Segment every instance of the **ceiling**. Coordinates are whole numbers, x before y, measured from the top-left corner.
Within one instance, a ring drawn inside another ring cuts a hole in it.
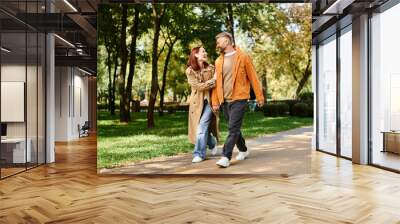
[[[3,39],[3,45],[13,50],[7,55],[10,60],[19,56],[26,55],[31,59],[37,47],[29,44],[25,53],[25,35],[19,34],[26,32],[51,32],[56,34],[55,43],[56,66],[61,65],[78,66],[88,71],[92,74],[96,74],[97,38],[96,32],[97,22],[97,6],[101,0],[47,0],[47,5],[45,0],[26,1],[24,0],[0,0],[0,21]]]
[[[336,32],[336,29],[340,29],[347,25],[351,23],[353,17],[357,16],[368,11],[372,11],[388,1],[389,0],[312,0],[313,9],[312,14],[312,19],[313,23],[312,28],[313,42],[316,43],[318,42],[318,38],[323,38],[330,35],[329,33]]]

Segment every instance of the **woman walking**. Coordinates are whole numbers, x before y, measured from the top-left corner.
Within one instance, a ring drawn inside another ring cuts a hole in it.
[[[197,163],[206,159],[206,147],[210,148],[212,156],[217,154],[218,126],[218,116],[212,110],[210,99],[212,89],[215,87],[216,81],[214,74],[214,66],[207,63],[207,53],[203,47],[196,47],[192,49],[188,62],[186,72],[185,71],[189,83],[191,87],[191,91],[189,107],[188,137],[190,142],[195,145],[193,153],[193,163]]]

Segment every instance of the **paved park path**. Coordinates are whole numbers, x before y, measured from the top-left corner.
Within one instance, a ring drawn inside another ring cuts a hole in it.
[[[237,153],[237,149],[235,147],[230,168],[220,168],[215,164],[221,156],[209,156],[207,160],[195,164],[191,162],[192,158],[191,153],[180,154],[175,156],[157,158],[150,160],[138,162],[126,166],[109,169],[101,169],[99,174],[130,174],[134,175],[141,174],[169,174],[204,175],[215,174],[219,175],[230,174],[272,175],[289,176],[299,174],[311,173],[311,147],[312,127],[304,127],[267,135],[260,137],[250,139],[246,139],[246,144],[250,153],[249,157],[243,161],[236,161],[235,157]],[[222,145],[217,146],[222,150]]]

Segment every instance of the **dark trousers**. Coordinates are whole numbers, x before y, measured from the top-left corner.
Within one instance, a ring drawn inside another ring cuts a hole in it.
[[[225,102],[222,106],[222,110],[226,119],[228,123],[228,128],[229,132],[223,148],[223,155],[230,160],[232,156],[232,152],[235,145],[236,145],[240,152],[246,152],[247,148],[245,144],[245,141],[240,130],[245,112],[247,104],[247,100],[237,100],[239,101],[228,102],[230,103]]]

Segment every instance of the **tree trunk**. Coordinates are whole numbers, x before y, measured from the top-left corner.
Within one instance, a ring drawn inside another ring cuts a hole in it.
[[[299,96],[301,92],[302,88],[303,89],[309,78],[312,74],[311,70],[310,69],[311,60],[309,60],[307,64],[307,66],[300,81],[299,80],[299,84],[296,90],[296,98],[299,98]]]
[[[233,40],[233,44],[235,44],[234,26],[233,12],[232,5],[233,4],[229,3],[227,8],[228,10],[228,27],[229,31],[232,35]]]
[[[132,42],[130,48],[130,64],[126,87],[124,94],[125,95],[123,105],[124,103],[124,113],[122,117],[123,121],[123,122],[127,122],[131,121],[130,110],[130,104],[132,96],[132,84],[135,70],[136,60],[136,45],[138,33],[139,17],[139,9],[138,5],[135,5],[134,26],[133,24],[132,35]]]
[[[166,84],[166,78],[167,74],[168,66],[172,52],[173,52],[173,47],[176,41],[174,41],[169,47],[168,51],[164,65],[163,75],[162,80],[162,86],[160,92],[160,108],[159,112],[160,116],[164,116],[163,115],[164,97]]]
[[[120,122],[124,122],[126,120],[124,116],[126,112],[125,111],[125,107],[124,102],[126,102],[125,85],[126,72],[128,56],[127,48],[126,43],[126,37],[127,17],[127,5],[123,4],[122,6],[121,29],[121,70],[119,79],[120,111]]]
[[[160,32],[160,29],[162,17],[165,11],[165,5],[162,5],[163,8],[161,13],[157,12],[156,4],[153,3],[152,6],[153,6],[154,28],[153,48],[152,55],[152,77],[151,88],[150,97],[147,115],[148,124],[148,128],[154,128],[154,110],[158,89],[158,44]]]
[[[111,112],[112,94],[112,76],[111,59],[111,53],[110,46],[106,46],[107,56],[108,75],[108,106],[109,112]]]
[[[268,87],[267,76],[266,74],[262,76],[263,88],[264,95],[265,101],[267,101],[268,91]]]
[[[111,95],[112,93],[111,102],[111,115],[115,115],[115,99],[116,85],[115,85],[117,77],[118,59],[118,57],[117,50],[115,51],[114,60],[114,71],[112,83],[112,90]]]
[[[175,88],[173,91],[173,101],[176,102],[177,100],[177,96]]]

